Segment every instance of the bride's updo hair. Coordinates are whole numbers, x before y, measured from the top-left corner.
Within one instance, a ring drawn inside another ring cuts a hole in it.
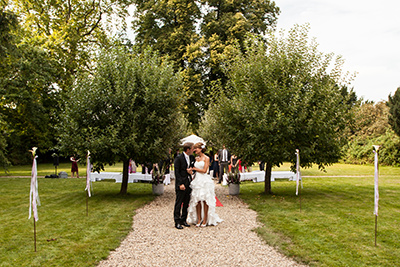
[[[202,151],[202,153],[205,153],[206,149],[206,147],[203,143],[199,142],[194,145],[195,150],[196,148],[200,148]]]

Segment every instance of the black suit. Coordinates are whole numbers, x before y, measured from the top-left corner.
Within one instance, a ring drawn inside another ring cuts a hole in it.
[[[223,157],[223,148],[218,154],[219,162],[220,166],[219,173],[219,178],[218,182],[221,183],[222,181],[223,175],[224,173],[228,173],[229,169],[229,165],[231,164],[231,154],[229,150],[227,148],[226,150],[227,154],[224,162]]]
[[[174,210],[174,218],[175,224],[182,224],[186,222],[188,211],[187,211],[190,199],[191,190],[190,185],[191,180],[192,180],[191,176],[187,171],[187,169],[194,166],[195,160],[193,155],[189,156],[190,163],[188,167],[186,159],[183,153],[176,157],[174,162],[175,176],[175,184],[176,198]],[[179,186],[183,184],[185,186],[185,190],[180,190]]]

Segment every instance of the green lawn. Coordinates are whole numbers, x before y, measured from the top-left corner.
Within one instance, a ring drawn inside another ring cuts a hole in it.
[[[299,211],[299,197],[295,196],[295,181],[278,181],[272,183],[273,195],[263,195],[264,183],[242,182],[240,197],[258,213],[258,218],[265,226],[256,230],[264,240],[290,257],[313,266],[400,266],[400,228],[400,168],[390,167],[380,167],[380,206],[378,222],[378,246],[374,247],[373,182],[373,165],[356,165],[336,164],[327,168],[327,172],[321,172],[316,168],[302,169],[303,178],[302,203],[302,212]],[[29,190],[29,179],[19,178],[0,178],[0,266],[53,266],[74,265],[93,266],[108,255],[109,251],[116,248],[130,230],[134,210],[153,199],[150,184],[129,184],[127,197],[118,196],[120,185],[113,182],[94,182],[94,196],[89,200],[90,206],[89,218],[85,216],[85,179],[39,179],[39,186],[42,205],[39,209],[38,234],[38,253],[33,253],[33,220],[28,220]],[[30,174],[30,166],[10,168],[10,175],[21,173]],[[39,175],[51,173],[53,165],[38,164]],[[118,164],[105,169],[109,171],[122,171],[122,165]],[[65,168],[69,174],[70,164],[62,164],[59,169]],[[289,164],[285,164],[276,170],[289,170]],[[86,167],[81,166],[82,176]]]
[[[102,259],[106,258],[110,251],[118,247],[120,243],[131,229],[133,215],[136,209],[153,200],[151,185],[142,183],[129,184],[127,197],[118,195],[121,184],[106,181],[93,183],[93,194],[89,201],[89,216],[86,216],[86,204],[85,179],[39,179],[39,194],[42,205],[38,207],[39,219],[37,223],[37,253],[34,252],[33,231],[33,218],[28,219],[30,178],[0,178],[0,266],[94,266]]]
[[[374,246],[374,217],[373,213],[374,201],[374,194],[373,177],[303,178],[302,211],[299,210],[299,197],[295,196],[295,182],[284,181],[272,182],[273,195],[263,195],[264,184],[248,182],[242,183],[240,197],[258,213],[258,220],[266,225],[256,230],[266,242],[274,246],[287,255],[305,263],[315,266],[400,266],[400,176],[380,177],[380,205],[378,223],[378,246]],[[368,167],[362,166],[358,172],[353,165],[341,166],[343,175],[351,172],[367,174]],[[386,173],[398,173],[397,168],[388,168]],[[334,166],[334,172],[338,166]]]
[[[354,165],[338,163],[331,166],[327,166],[325,172],[319,170],[317,166],[314,165],[312,168],[301,169],[302,176],[374,176],[374,165]],[[400,168],[396,167],[386,166],[380,166],[379,169],[380,176],[400,176]],[[274,168],[273,171],[286,171],[290,170],[290,163],[285,163],[278,168]],[[258,169],[258,165],[256,168]]]
[[[22,165],[18,166],[12,166],[8,168],[7,174],[3,168],[0,169],[0,176],[30,176],[32,167],[31,165]],[[37,167],[38,169],[38,176],[45,177],[43,176],[54,174],[55,172],[55,168],[52,163],[43,163],[45,164],[38,163]],[[69,178],[71,175],[71,163],[61,163],[57,168],[57,173],[63,171],[67,172]],[[121,162],[111,166],[105,166],[105,170],[109,172],[122,172],[123,167]],[[79,172],[79,176],[86,177],[86,165],[80,164],[78,162]],[[138,167],[137,171],[139,172],[141,171],[141,167]]]

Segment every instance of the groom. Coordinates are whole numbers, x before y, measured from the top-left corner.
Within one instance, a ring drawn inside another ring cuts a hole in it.
[[[176,157],[174,162],[175,176],[175,184],[176,198],[174,210],[174,215],[175,227],[178,229],[183,229],[183,226],[190,227],[190,225],[186,221],[188,213],[187,209],[189,204],[191,191],[190,184],[192,179],[191,175],[193,174],[192,167],[194,166],[195,160],[193,155],[194,145],[193,143],[184,143],[183,148],[184,152]]]

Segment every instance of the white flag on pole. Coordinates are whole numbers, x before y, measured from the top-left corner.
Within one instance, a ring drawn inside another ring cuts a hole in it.
[[[87,160],[87,171],[86,186],[85,191],[88,191],[88,196],[91,197],[91,172],[90,155],[90,151],[88,151]]]
[[[298,195],[298,193],[299,183],[301,182],[300,165],[300,160],[299,151],[300,150],[296,149],[296,195]]]
[[[374,163],[375,167],[374,190],[375,194],[374,195],[374,204],[375,202],[374,209],[374,215],[378,216],[378,206],[379,198],[378,179],[379,175],[378,160],[378,152],[379,146],[375,145],[373,145],[374,149],[374,154],[375,158]]]
[[[31,175],[30,196],[29,216],[28,219],[30,219],[33,211],[34,220],[38,222],[38,218],[37,205],[41,206],[40,205],[40,201],[38,193],[38,189],[37,170],[37,163],[36,158],[37,160],[36,152],[37,148],[35,147],[31,150],[33,157],[33,162]]]

